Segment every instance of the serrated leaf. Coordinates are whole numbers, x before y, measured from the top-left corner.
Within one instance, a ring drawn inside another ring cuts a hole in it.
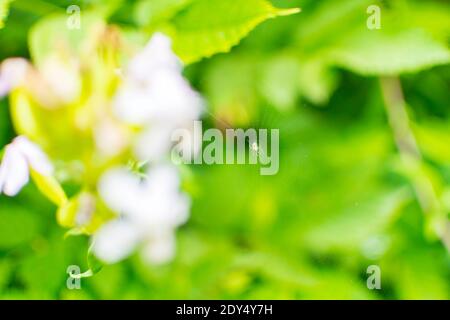
[[[4,27],[4,23],[9,13],[9,7],[10,3],[14,0],[0,0],[0,29]]]
[[[32,169],[31,170],[31,176],[37,187],[42,193],[44,195],[51,201],[58,206],[63,206],[67,201],[67,197],[64,191],[61,186],[55,178],[51,176],[43,175]]]
[[[209,0],[198,0],[174,17],[172,21],[171,30],[173,41],[173,49],[185,63],[191,63],[220,52],[227,52],[260,23],[268,19],[280,16],[293,14],[299,12],[299,9],[280,9],[273,7],[270,3],[265,0],[250,0],[239,2],[232,0],[222,0],[217,2],[213,2]]]
[[[450,50],[444,45],[436,41],[422,30],[418,29],[412,29],[393,32],[366,29],[355,33],[347,38],[335,47],[329,54],[331,60],[336,65],[366,76],[385,75],[394,75],[405,73],[415,72],[438,65],[446,64],[450,62]]]

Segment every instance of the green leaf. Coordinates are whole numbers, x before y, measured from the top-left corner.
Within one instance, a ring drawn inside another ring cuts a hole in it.
[[[317,49],[322,50],[326,50],[340,38],[356,27],[361,27],[365,28],[366,20],[367,16],[365,15],[366,9],[375,0],[349,0],[337,2],[332,0],[317,1],[316,7],[312,10],[306,13],[299,22],[299,29],[294,31],[297,33],[297,44],[299,51],[304,51],[315,54]],[[347,23],[342,23],[344,21]]]
[[[157,24],[170,19],[182,9],[195,0],[139,0],[134,9],[134,18],[137,23],[142,26],[157,25]]]
[[[434,122],[427,122],[419,124],[413,124],[413,128],[421,149],[424,154],[428,157],[434,161],[438,163],[446,164],[450,163],[450,150],[449,146],[448,141],[450,141],[450,125],[446,122],[432,121]]]
[[[123,0],[111,0],[107,1],[101,0],[90,0],[89,3],[89,8],[97,14],[101,16],[106,18],[111,16],[112,15],[122,6],[125,1]]]
[[[255,96],[256,86],[258,80],[256,74],[257,67],[252,56],[232,55],[224,55],[214,60],[208,68],[205,75],[205,84],[204,93],[212,110],[218,118],[223,119],[228,122],[232,122],[234,126],[249,126],[249,119],[254,118],[257,113],[257,101]]]
[[[405,204],[412,198],[407,189],[402,188],[394,191],[384,192],[373,198],[359,205],[349,208],[343,213],[314,229],[306,235],[306,241],[308,245],[318,250],[343,249],[348,250],[360,248],[363,242],[376,233],[380,232],[396,218]]]
[[[209,0],[198,0],[177,15],[173,18],[170,33],[172,33],[174,51],[176,52],[185,63],[191,63],[221,52],[227,52],[260,23],[270,18],[297,13],[300,9],[278,9],[273,7],[270,3],[265,0],[248,0],[244,2],[238,2],[234,0],[222,0],[217,2],[213,2]]]
[[[31,176],[36,185],[41,192],[51,201],[58,206],[63,206],[67,201],[67,197],[64,191],[61,186],[58,182],[54,177],[50,176],[43,175],[32,169],[31,170]]]
[[[281,110],[292,110],[295,106],[299,93],[299,77],[301,66],[298,58],[285,55],[280,55],[268,60],[264,65],[260,91],[266,100]]]
[[[301,67],[299,73],[299,85],[301,94],[310,101],[318,105],[325,105],[329,100],[331,96],[338,84],[338,79],[336,75],[330,67],[319,59],[315,60],[310,60],[304,59],[301,63]]]
[[[283,53],[270,59],[264,63],[261,90],[261,94],[276,107],[282,110],[292,110],[295,106],[300,95],[315,104],[320,105],[326,104],[337,86],[337,77],[331,68],[320,59],[320,56],[314,59],[303,57],[299,58],[295,53]]]
[[[8,15],[9,11],[9,7],[10,3],[14,0],[0,0],[0,29],[4,27],[4,23]]]
[[[103,24],[102,18],[97,15],[89,13],[84,13],[82,19],[82,27],[79,29],[69,29],[67,26],[67,15],[52,15],[42,19],[32,27],[29,33],[29,48],[32,59],[39,67],[48,57],[52,53],[57,49],[63,49],[72,54],[82,55],[86,49],[86,43],[93,37],[98,35],[93,31],[96,26]]]
[[[367,76],[380,75],[394,75],[404,73],[416,72],[425,69],[438,65],[446,64],[450,62],[450,52],[446,46],[436,41],[421,29],[412,29],[392,32],[380,30],[372,30],[364,29],[355,33],[344,40],[339,44],[329,53],[330,59],[336,65]]]
[[[439,39],[445,42],[450,35],[450,11],[448,7],[449,3],[433,1],[420,1],[418,2],[405,2],[399,5],[401,10],[397,10],[397,17],[400,17],[405,20],[412,21],[417,26],[425,30],[429,33],[433,35],[434,38]]]

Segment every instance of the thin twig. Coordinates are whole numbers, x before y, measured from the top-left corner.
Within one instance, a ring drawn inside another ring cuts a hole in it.
[[[418,170],[414,172],[419,173],[422,161],[422,156],[414,135],[411,129],[405,101],[400,81],[397,77],[385,77],[380,80],[381,84],[381,88],[384,100],[384,104],[388,117],[389,123],[393,133],[396,144],[403,162],[408,166]],[[420,206],[425,215],[429,216],[430,220],[435,215],[439,215],[441,208],[440,202],[435,192],[432,184],[429,178],[423,174],[415,174],[411,181]],[[440,239],[449,252],[450,250],[450,223],[444,215],[444,230],[437,232]]]

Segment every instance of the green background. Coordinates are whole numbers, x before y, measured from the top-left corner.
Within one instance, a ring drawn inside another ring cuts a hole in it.
[[[393,76],[401,80],[412,128],[423,156],[421,162],[426,176],[432,183],[445,215],[450,211],[450,67],[444,58],[450,39],[450,4],[446,1],[382,1],[382,30],[367,30],[365,7],[378,1],[286,1],[273,1],[278,7],[302,7],[301,13],[264,22],[229,53],[219,54],[188,66],[185,71],[192,84],[205,96],[209,105],[204,121],[209,127],[280,128],[280,172],[274,176],[259,176],[259,167],[238,165],[192,166],[184,186],[193,199],[191,220],[177,232],[177,255],[173,262],[165,266],[146,266],[137,255],[124,262],[105,267],[93,277],[81,280],[82,290],[67,290],[67,266],[78,265],[85,270],[88,239],[84,237],[63,238],[65,231],[56,224],[54,207],[29,184],[16,199],[0,195],[0,299],[342,299],[448,299],[450,295],[450,261],[448,252],[430,228],[433,222],[423,213],[412,186],[415,175],[408,172],[400,158],[387,117],[380,87],[380,77]],[[0,31],[0,58],[29,55],[27,37],[31,26],[51,12],[63,12],[70,3],[101,8],[95,1],[37,1],[17,0],[12,6],[5,28]],[[139,29],[149,12],[131,15],[138,1],[124,1],[109,19],[113,23]],[[7,103],[6,99],[0,101],[0,146],[7,144],[14,135],[10,124]],[[381,290],[368,290],[366,269],[370,264],[381,267]]]

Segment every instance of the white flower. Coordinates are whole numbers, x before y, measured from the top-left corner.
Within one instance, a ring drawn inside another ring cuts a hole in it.
[[[167,261],[174,255],[174,232],[177,227],[185,223],[188,219],[190,203],[189,198],[179,190],[180,181],[175,167],[167,165],[159,165],[150,170],[146,179],[142,181],[130,172],[124,169],[114,169],[103,176],[99,185],[99,192],[106,204],[114,211],[121,214],[120,218],[109,223],[102,227],[95,236],[93,248],[95,255],[107,263],[114,263],[128,256],[140,242],[145,246],[142,252],[143,257],[153,263],[162,263]],[[121,243],[117,245],[119,241],[128,243]]]
[[[136,83],[131,80],[127,80],[121,88],[115,98],[115,110],[118,117],[128,123],[140,125],[162,121],[167,121],[171,123],[177,123],[181,121],[198,119],[203,109],[203,101],[199,95],[192,89],[184,78],[180,74],[166,70],[161,70],[154,73],[145,84],[140,84]]]
[[[29,180],[30,168],[42,175],[51,175],[53,170],[52,164],[46,155],[39,147],[24,136],[19,136],[13,140],[13,142],[6,146],[5,151],[0,168],[0,194],[3,193],[10,196],[15,196]]]
[[[127,75],[136,80],[136,81],[145,82],[151,74],[159,69],[168,69],[180,73],[182,68],[181,60],[173,53],[171,46],[171,39],[160,33],[155,33],[150,40],[142,52],[135,56],[130,62],[127,69]]]
[[[28,63],[25,59],[21,58],[11,58],[4,61],[0,66],[0,98],[8,94],[9,91],[13,89],[21,83],[26,75],[29,67]]]
[[[95,236],[94,241],[93,251],[97,257],[106,262],[111,263],[117,262],[125,258],[132,253],[138,243],[138,235],[135,230],[134,225],[131,224],[122,220],[115,220],[104,225]]]
[[[114,105],[117,116],[128,123],[140,125],[159,122],[177,123],[198,118],[203,108],[203,101],[198,93],[193,90],[181,74],[181,64],[170,48],[170,39],[161,34],[156,34],[150,41],[146,48],[130,62],[129,67],[124,77],[124,81],[115,98]]]
[[[134,151],[138,159],[142,161],[157,161],[161,160],[165,157],[167,157],[171,149],[172,144],[171,137],[174,128],[164,124],[157,124],[145,130],[139,135],[136,141]]]
[[[125,169],[114,169],[106,173],[99,182],[99,193],[109,208],[119,214],[119,218],[103,226],[93,238],[93,253],[104,262],[114,263],[128,257],[139,245],[143,259],[153,263],[165,263],[173,257],[175,250],[175,229],[188,220],[190,199],[179,190],[180,184],[179,177],[175,167],[167,165],[157,165],[149,171],[147,177],[143,180]],[[155,34],[142,52],[132,60],[123,76],[123,82],[114,99],[114,109],[118,118],[127,123],[141,125],[143,130],[138,136],[134,149],[138,159],[145,161],[159,162],[167,156],[173,143],[171,137],[174,130],[180,128],[190,131],[194,120],[198,119],[203,109],[203,101],[199,94],[192,89],[181,73],[182,65],[171,49],[170,39],[160,34]],[[181,147],[194,153],[196,142],[182,140]]]

